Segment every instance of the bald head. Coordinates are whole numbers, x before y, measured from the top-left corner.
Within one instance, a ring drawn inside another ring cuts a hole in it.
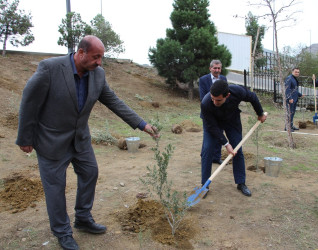
[[[102,42],[98,37],[92,35],[88,35],[83,38],[82,39],[79,44],[78,47],[77,51],[79,51],[81,49],[85,52],[90,52],[88,51],[92,49],[92,47],[100,48],[99,49],[103,48],[103,50],[105,50],[104,46]]]
[[[80,76],[81,77],[85,72],[93,70],[102,64],[102,59],[104,55],[105,49],[103,44],[101,40],[95,36],[89,35],[90,36],[85,36],[79,43],[77,52],[74,55],[74,60],[77,71]]]

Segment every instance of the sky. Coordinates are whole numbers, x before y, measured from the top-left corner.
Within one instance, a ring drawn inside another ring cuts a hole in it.
[[[92,0],[71,0],[71,11],[75,12],[80,14],[83,21],[89,24],[92,19],[98,14],[102,13],[106,20],[111,24],[113,29],[124,43],[125,53],[119,55],[118,58],[130,59],[139,64],[150,64],[148,58],[148,52],[150,47],[155,47],[157,39],[166,37],[166,29],[171,27],[170,15],[173,9],[173,0]],[[57,45],[57,41],[60,36],[58,28],[66,14],[66,0],[20,0],[19,8],[31,13],[33,26],[32,32],[35,37],[35,41],[30,46],[15,48],[8,44],[7,49],[27,51],[57,53],[67,54],[67,47]],[[278,45],[280,49],[286,46],[290,46],[294,48],[301,46],[310,46],[310,44],[318,43],[318,33],[317,20],[318,0],[296,0],[300,3],[290,11],[300,11],[294,15],[298,21],[291,26],[282,27],[278,32]],[[270,13],[267,7],[258,8],[247,4],[246,0],[210,0],[210,4],[209,9],[210,19],[215,25],[219,32],[231,33],[240,35],[244,35],[246,31],[244,18],[250,10],[254,15],[260,15]],[[273,33],[272,28],[267,28],[262,44],[265,49],[273,49]],[[275,0],[275,7],[277,11],[281,6],[292,0]],[[268,27],[271,25],[269,19],[260,19],[259,24]],[[253,3],[258,3],[262,0],[249,0]]]

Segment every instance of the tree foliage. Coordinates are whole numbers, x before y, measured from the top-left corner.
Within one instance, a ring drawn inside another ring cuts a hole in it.
[[[61,36],[58,40],[58,45],[65,46],[72,50],[73,53],[75,49],[75,48],[83,37],[92,33],[92,28],[81,19],[81,15],[78,13],[72,12],[70,12],[66,14],[66,18],[62,19],[62,23],[59,27],[58,31],[60,32]]]
[[[249,11],[245,21],[246,33],[246,35],[248,35],[252,37],[252,49],[254,48],[257,36],[258,29],[259,29],[258,42],[257,40],[256,47],[255,56],[256,60],[255,61],[257,67],[259,67],[264,66],[264,65],[266,61],[263,57],[262,59],[263,50],[262,41],[264,37],[265,33],[265,27],[264,25],[260,26],[258,22],[258,17],[253,15],[250,11]]]
[[[34,37],[30,29],[34,26],[31,21],[32,18],[30,13],[26,14],[24,10],[18,10],[19,0],[15,0],[11,2],[10,0],[0,0],[0,40],[3,44],[3,48],[2,55],[5,56],[6,50],[6,45],[8,40],[13,46],[18,47],[19,45],[24,46],[28,45],[34,41]]]
[[[318,55],[311,54],[310,52],[306,51],[303,50],[298,56],[300,57],[299,64],[300,65],[298,65],[301,70],[301,75],[308,76],[312,76],[314,73],[317,77],[318,73]],[[312,86],[312,84],[311,84],[308,86]]]
[[[76,47],[82,38],[87,35],[94,35],[100,39],[103,43],[105,47],[106,55],[110,56],[124,52],[123,41],[121,41],[119,35],[115,33],[112,29],[111,24],[100,14],[96,15],[92,21],[91,19],[91,26],[83,21],[80,14],[74,12],[70,12],[66,15],[66,19],[62,19],[62,23],[59,27],[58,31],[60,32],[61,36],[58,40],[58,45],[65,46],[72,50],[73,53]]]
[[[97,14],[91,22],[92,28],[92,35],[94,35],[98,37],[103,43],[105,47],[106,54],[107,56],[111,56],[114,54],[119,54],[125,51],[124,47],[123,46],[123,41],[120,40],[120,36],[114,32],[112,28],[110,23],[107,21],[105,19],[101,14]]]
[[[228,49],[223,45],[219,45],[216,35],[216,29],[214,23],[209,20],[210,15],[208,12],[209,0],[175,0],[173,4],[174,9],[171,14],[170,18],[173,28],[166,29],[166,38],[161,38],[157,40],[156,47],[150,48],[148,55],[150,61],[158,71],[159,75],[165,77],[167,83],[173,85],[177,82],[187,83],[190,93],[193,89],[193,82],[196,82],[199,76],[208,73],[208,68],[212,59],[221,59],[224,68],[231,64],[231,55]],[[226,69],[222,73],[227,74]]]

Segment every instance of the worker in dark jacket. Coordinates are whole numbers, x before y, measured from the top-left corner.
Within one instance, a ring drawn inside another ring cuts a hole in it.
[[[226,81],[218,80],[211,87],[210,93],[206,94],[201,103],[201,111],[204,125],[207,129],[208,132],[214,140],[209,152],[203,152],[209,154],[213,153],[213,149],[215,144],[219,143],[225,147],[228,153],[233,154],[233,171],[235,183],[237,184],[237,189],[247,196],[251,196],[251,192],[245,184],[246,179],[244,155],[241,147],[235,154],[233,149],[239,144],[242,139],[242,126],[240,116],[241,111],[239,108],[240,101],[250,102],[252,105],[259,119],[263,123],[266,119],[266,115],[264,115],[262,107],[255,93],[251,92],[243,87],[234,85],[229,86]],[[203,186],[211,174],[211,163],[207,161],[206,165],[202,164],[201,173],[202,177],[201,182]],[[226,137],[222,132],[224,129]]]
[[[300,74],[300,70],[297,68],[292,69],[292,74],[288,76],[285,80],[285,86],[286,104],[288,115],[288,121],[290,124],[291,133],[292,132],[296,131],[294,130],[299,130],[299,128],[295,127],[293,123],[293,119],[296,111],[297,101],[298,103],[298,98],[303,97],[302,93],[299,92],[299,83],[297,78],[298,78]],[[286,132],[286,128],[285,126],[285,130]]]

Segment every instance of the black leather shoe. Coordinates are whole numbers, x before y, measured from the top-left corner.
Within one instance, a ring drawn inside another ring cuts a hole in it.
[[[219,160],[213,160],[213,163],[216,163],[221,165],[223,162],[220,158]]]
[[[295,130],[299,130],[299,128],[293,126],[292,129]]]
[[[251,192],[245,184],[238,184],[237,187],[237,189],[241,191],[245,196],[251,196]]]
[[[97,234],[104,233],[107,229],[104,225],[98,224],[92,219],[91,220],[86,222],[80,221],[76,219],[75,220],[74,227],[80,230],[95,234]]]
[[[69,235],[62,237],[58,238],[58,241],[61,247],[65,250],[78,250],[79,248],[76,242],[72,236],[73,235]]]

